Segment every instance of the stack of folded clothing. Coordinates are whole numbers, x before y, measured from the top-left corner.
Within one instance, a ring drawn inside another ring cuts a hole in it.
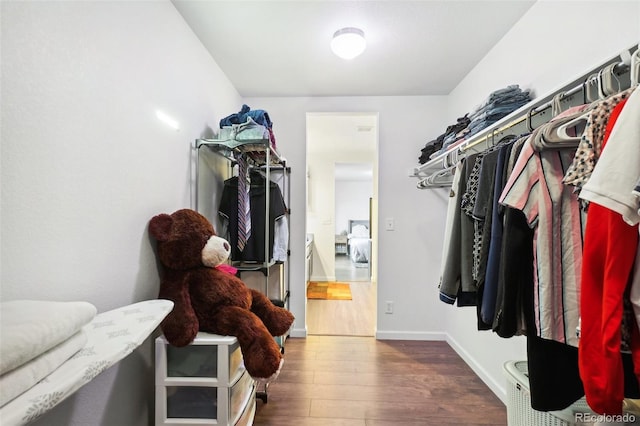
[[[462,117],[458,118],[456,123],[448,126],[445,132],[432,141],[429,141],[421,151],[419,158],[419,163],[424,164],[432,157],[460,144],[470,137],[496,122],[527,103],[531,100],[531,94],[529,90],[522,91],[518,85],[510,85],[506,87],[493,92],[472,112],[466,114]]]
[[[87,338],[82,328],[96,316],[97,310],[95,306],[87,302],[58,302],[26,300],[1,302],[0,309],[0,408],[29,389],[51,373],[85,346]]]
[[[422,150],[419,159],[419,163],[422,164],[429,160],[434,153],[439,153],[455,143],[464,139],[465,135],[468,131],[467,128],[470,122],[470,120],[466,114],[465,116],[458,118],[456,123],[448,126],[444,133],[440,135],[434,140],[428,142]]]
[[[219,139],[224,140],[235,140],[239,141],[268,139],[275,150],[276,144],[275,136],[272,129],[273,125],[268,113],[264,110],[252,110],[248,105],[244,104],[239,112],[230,115],[220,120],[220,132]]]
[[[449,147],[454,145],[458,142],[464,139],[468,132],[468,127],[471,121],[467,113],[464,116],[457,119],[457,123],[449,126],[447,128],[444,135],[445,135],[443,146],[443,150],[445,150]]]
[[[442,134],[435,139],[426,143],[425,146],[421,150],[421,154],[418,159],[419,160],[419,164],[423,164],[427,162],[434,153],[439,152],[442,148],[445,134]]]
[[[522,91],[517,83],[516,85],[510,85],[505,88],[492,92],[484,102],[470,114],[469,132],[467,138],[488,127],[515,110],[528,103],[531,99],[530,90]]]

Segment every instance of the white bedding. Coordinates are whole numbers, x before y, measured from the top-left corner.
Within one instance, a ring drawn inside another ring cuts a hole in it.
[[[349,255],[353,263],[368,263],[370,255],[370,246],[369,229],[363,225],[357,224],[352,227],[351,231],[348,235]]]
[[[370,241],[372,241],[368,238],[349,238],[349,252],[352,262],[357,263],[366,263],[369,261]]]
[[[95,317],[97,310],[95,306],[87,302],[62,302],[31,300],[18,300],[0,303],[0,374],[3,374],[33,359],[72,336]]]
[[[81,349],[87,343],[87,334],[82,329],[68,339],[28,362],[0,376],[0,407],[27,390],[59,367]]]
[[[0,417],[3,426],[22,425],[34,420],[61,402],[78,389],[131,352],[147,339],[173,307],[173,303],[167,300],[154,299],[126,306],[99,314],[88,324],[81,329],[87,334],[87,343],[67,361],[37,384],[0,408]]]

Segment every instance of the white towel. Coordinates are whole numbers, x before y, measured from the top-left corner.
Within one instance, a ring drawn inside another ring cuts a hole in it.
[[[88,338],[85,331],[82,330],[66,340],[26,363],[0,376],[0,407],[4,405],[27,390],[47,376],[75,354],[86,344]]]
[[[95,306],[87,302],[61,302],[26,300],[0,302],[0,374],[3,374],[31,360],[64,341],[76,333],[96,316],[97,310]]]

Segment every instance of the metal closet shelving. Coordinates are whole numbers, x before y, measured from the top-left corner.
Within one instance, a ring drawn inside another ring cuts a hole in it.
[[[290,290],[289,283],[290,274],[288,261],[290,255],[289,244],[287,244],[286,261],[276,261],[269,257],[270,249],[270,229],[269,224],[272,175],[276,173],[282,173],[282,181],[281,190],[285,204],[285,213],[288,222],[290,213],[290,199],[289,178],[291,170],[287,165],[286,159],[276,150],[269,139],[228,140],[210,139],[195,139],[196,156],[195,187],[195,209],[200,212],[199,205],[201,154],[203,148],[227,160],[231,174],[239,156],[245,156],[250,170],[257,170],[264,176],[265,188],[265,218],[264,249],[265,257],[264,261],[244,261],[232,260],[230,264],[238,270],[238,275],[241,279],[243,274],[258,272],[262,274],[263,292],[274,304],[289,309]],[[257,390],[256,396],[267,403],[268,397],[268,384],[264,384],[262,390]],[[277,269],[277,279],[278,283],[276,294],[270,291],[270,281]],[[284,354],[284,345],[288,335],[274,337],[279,346]]]

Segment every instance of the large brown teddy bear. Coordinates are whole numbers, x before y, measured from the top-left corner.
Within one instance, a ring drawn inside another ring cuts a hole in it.
[[[149,232],[157,241],[157,255],[164,270],[160,285],[159,298],[174,301],[174,308],[161,324],[162,331],[170,344],[178,347],[185,346],[193,341],[198,331],[237,337],[243,356],[246,369],[253,378],[267,381],[276,378],[282,364],[282,354],[273,336],[284,335],[293,323],[294,317],[289,311],[273,304],[265,295],[248,287],[237,277],[220,266],[229,257],[230,245],[226,240],[216,236],[212,225],[204,216],[190,209],[183,209],[170,214],[161,214],[152,218],[149,224]]]

